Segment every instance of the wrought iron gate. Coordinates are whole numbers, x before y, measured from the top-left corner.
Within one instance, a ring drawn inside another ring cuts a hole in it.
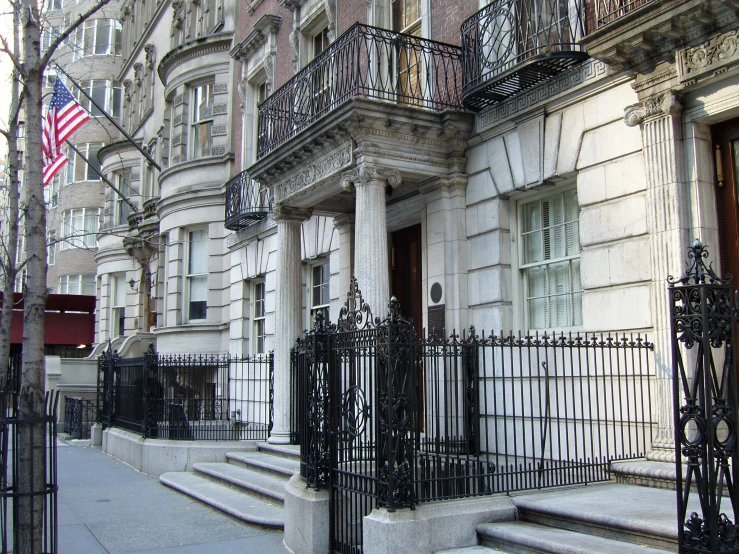
[[[386,319],[374,318],[354,279],[336,324],[326,322],[322,313],[317,315],[313,329],[292,350],[294,397],[297,403],[293,432],[301,444],[301,473],[310,488],[330,488],[330,533],[332,553],[360,553],[362,549],[362,521],[375,508],[415,508],[417,503],[610,480],[611,460],[643,457],[651,444],[653,425],[650,421],[651,343],[638,336],[477,335],[472,328],[464,335],[418,337],[411,322],[400,317],[398,302],[392,299]]]
[[[297,345],[293,352],[293,360],[298,382],[307,383],[307,400],[297,408],[306,414],[300,423],[301,473],[311,488],[330,487],[330,519],[331,551],[341,553],[362,552],[362,519],[376,507],[413,507],[415,501],[412,456],[419,443],[420,427],[418,404],[418,338],[411,322],[400,317],[397,301],[391,301],[389,316],[383,320],[373,318],[370,308],[363,300],[357,283],[354,279],[337,324],[325,323],[322,313],[317,315],[313,329]]]

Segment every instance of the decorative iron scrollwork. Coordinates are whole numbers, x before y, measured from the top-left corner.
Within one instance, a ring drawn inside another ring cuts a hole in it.
[[[366,329],[374,324],[371,309],[368,304],[364,301],[356,277],[352,277],[350,284],[350,288],[347,294],[347,299],[340,311],[338,322],[338,329],[342,331],[348,331]]]
[[[342,425],[339,431],[339,439],[345,441],[350,441],[361,435],[365,432],[366,423],[370,416],[371,412],[371,408],[367,401],[365,394],[361,387],[354,385],[349,388],[343,395],[341,406]]]

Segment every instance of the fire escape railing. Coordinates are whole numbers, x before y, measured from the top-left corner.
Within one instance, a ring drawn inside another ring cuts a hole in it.
[[[235,231],[245,228],[267,217],[272,208],[271,196],[267,189],[249,177],[246,170],[237,175],[227,182],[226,187],[225,217],[224,224],[227,229]]]
[[[431,110],[461,109],[461,64],[462,52],[459,47],[356,23],[309,64],[258,107],[258,158],[262,158],[350,98],[360,96]]]
[[[463,58],[463,97],[465,106],[474,110],[479,110],[536,85],[587,58],[584,48],[577,43],[584,34],[583,4],[581,0],[496,0],[465,21],[461,27]]]
[[[656,0],[595,0],[595,16],[598,29],[623,17],[633,12],[639,8]]]

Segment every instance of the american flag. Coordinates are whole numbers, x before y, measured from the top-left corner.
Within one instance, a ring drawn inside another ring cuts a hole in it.
[[[68,162],[67,157],[62,153],[61,146],[75,131],[90,119],[89,115],[75,99],[60,78],[56,78],[54,89],[46,117],[42,123],[43,186],[49,184],[58,171]]]

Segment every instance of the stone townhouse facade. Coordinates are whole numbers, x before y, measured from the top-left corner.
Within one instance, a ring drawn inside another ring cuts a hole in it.
[[[659,386],[653,404],[660,430],[651,457],[669,460],[673,446],[668,314],[665,278],[683,271],[687,246],[697,237],[710,246],[720,270],[737,275],[736,116],[739,110],[735,1],[561,2],[541,16],[543,2],[451,3],[431,0],[357,3],[319,0],[174,2],[146,3],[130,0],[122,4],[123,62],[117,79],[124,84],[122,123],[162,166],[160,173],[122,140],[102,150],[101,161],[108,178],[129,183],[140,210],[122,217],[120,202],[107,190],[103,227],[127,235],[101,234],[97,256],[100,343],[136,336],[155,337],[158,351],[247,354],[275,351],[275,410],[272,442],[289,441],[289,348],[319,311],[335,322],[354,275],[375,315],[382,316],[392,295],[420,329],[507,331],[640,332],[653,339]],[[535,32],[514,27],[512,13],[533,17]],[[459,56],[457,73],[444,65],[449,56]],[[413,56],[395,46],[404,40]]]

